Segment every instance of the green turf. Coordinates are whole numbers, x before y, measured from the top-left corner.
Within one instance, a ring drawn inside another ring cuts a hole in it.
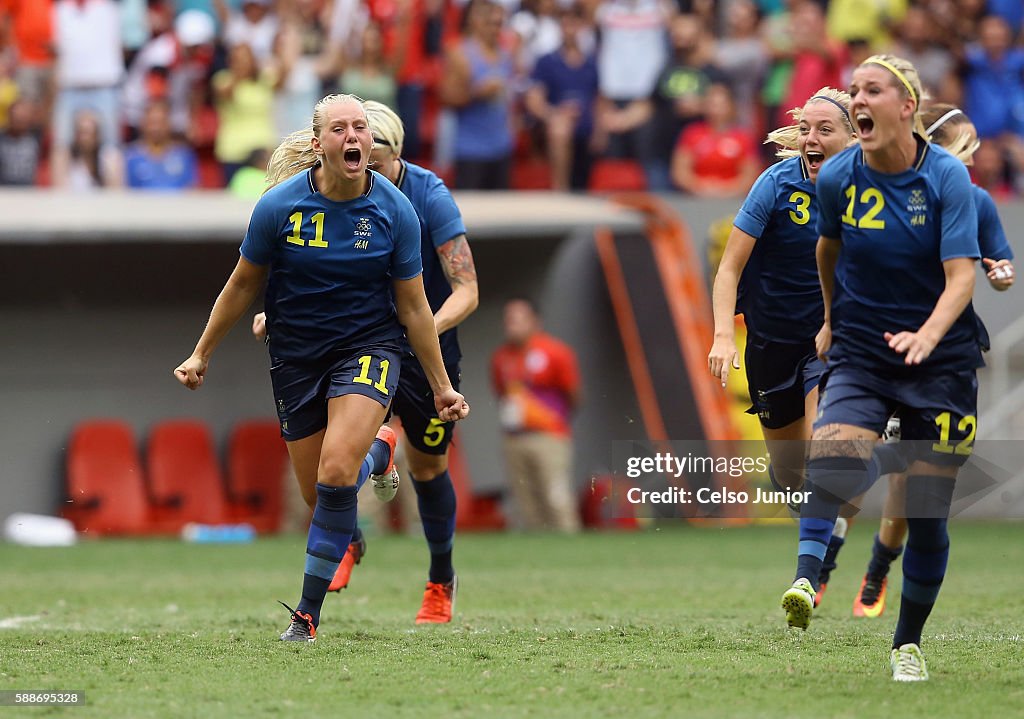
[[[806,633],[786,629],[778,600],[790,582],[796,538],[793,526],[720,529],[671,526],[639,533],[564,536],[468,535],[458,538],[456,557],[462,581],[457,620],[450,626],[419,628],[412,623],[421,595],[426,553],[422,541],[403,537],[372,538],[368,556],[355,573],[350,590],[328,598],[317,644],[298,646],[275,641],[288,616],[275,600],[296,601],[301,577],[303,537],[284,537],[241,546],[190,545],[168,541],[92,541],[67,549],[26,549],[0,544],[0,627],[0,689],[84,690],[88,705],[63,712],[74,717],[531,717],[883,717],[1021,716],[1024,712],[1024,524],[954,524],[950,573],[923,642],[932,680],[922,685],[896,685],[889,679],[887,655],[896,611],[876,621],[852,619],[849,606],[866,562],[872,533],[866,521],[853,531],[821,609]],[[0,708],[0,715],[54,715],[60,710]],[[39,617],[15,626],[17,617]]]

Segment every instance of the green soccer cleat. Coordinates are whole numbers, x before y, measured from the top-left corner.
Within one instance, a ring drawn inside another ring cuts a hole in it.
[[[925,660],[921,651],[917,644],[908,643],[891,650],[890,657],[890,664],[894,681],[903,682],[927,681],[929,677]]]
[[[789,627],[795,627],[806,630],[809,625],[814,606],[815,591],[809,580],[805,578],[800,578],[795,581],[790,589],[785,592],[781,601],[781,606],[786,612],[787,623]]]

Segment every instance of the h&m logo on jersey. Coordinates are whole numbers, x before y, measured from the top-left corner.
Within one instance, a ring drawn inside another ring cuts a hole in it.
[[[356,249],[368,249],[369,240],[372,236],[372,227],[369,218],[363,217],[359,217],[355,224],[354,234],[357,238],[353,246]]]
[[[926,222],[927,212],[927,203],[923,190],[917,189],[913,189],[910,194],[907,205],[907,211],[910,215],[910,224],[913,226],[924,226]]]

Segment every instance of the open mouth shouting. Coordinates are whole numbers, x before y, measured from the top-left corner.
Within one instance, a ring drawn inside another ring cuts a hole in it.
[[[856,114],[855,118],[858,136],[862,141],[871,137],[874,129],[874,120],[866,113],[862,111]]]
[[[805,159],[808,169],[812,174],[816,173],[820,169],[826,158],[823,152],[816,150],[807,150],[805,153]]]
[[[348,147],[343,154],[343,159],[345,167],[349,170],[355,172],[359,171],[361,169],[362,157],[362,152],[360,148],[356,147]]]

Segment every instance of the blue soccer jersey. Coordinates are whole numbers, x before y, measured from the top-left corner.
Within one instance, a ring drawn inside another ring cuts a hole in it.
[[[288,360],[316,359],[334,350],[356,349],[374,343],[400,340],[403,334],[392,299],[391,281],[415,278],[421,272],[419,220],[410,202],[395,186],[375,172],[370,172],[367,192],[355,199],[339,202],[328,199],[318,192],[312,168],[281,183],[262,196],[254,209],[247,233],[240,248],[241,255],[253,264],[271,266],[265,302],[271,356]]]
[[[978,239],[981,257],[997,260],[1013,260],[1013,252],[1009,244],[999,217],[995,203],[990,194],[985,189],[973,185],[975,203],[978,215]]]
[[[461,214],[450,192],[441,179],[432,172],[417,165],[402,161],[402,168],[395,184],[410,200],[419,218],[420,227],[424,290],[432,312],[436,313],[452,292],[437,253],[437,248],[466,232]],[[444,362],[448,365],[455,365],[461,357],[456,328],[452,328],[441,335],[439,339]]]
[[[835,277],[832,311],[833,344],[828,359],[838,365],[850,359],[860,366],[904,370],[905,357],[889,348],[883,334],[917,330],[927,321],[945,287],[944,261],[960,257],[979,258],[978,221],[968,172],[960,161],[940,147],[919,141],[918,155],[912,168],[896,174],[878,173],[867,166],[860,147],[849,148],[827,162],[818,175],[819,234],[842,242]],[[930,370],[971,370],[982,365],[972,307],[968,306],[920,367]]]
[[[813,340],[823,323],[823,304],[815,257],[817,239],[815,186],[808,177],[801,158],[794,157],[775,164],[763,172],[752,188],[734,221],[736,228],[757,239],[739,284],[736,310],[744,314],[746,324],[751,332],[771,340],[785,342],[804,342]]]

